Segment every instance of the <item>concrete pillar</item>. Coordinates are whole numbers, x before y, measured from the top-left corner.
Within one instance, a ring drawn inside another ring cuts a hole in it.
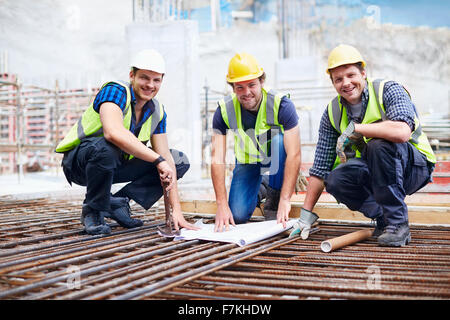
[[[167,115],[167,129],[170,148],[174,148],[184,152],[190,160],[191,168],[182,180],[196,180],[200,178],[201,156],[201,141],[200,96],[201,84],[198,77],[199,64],[198,53],[198,44],[199,40],[198,25],[197,21],[182,20],[157,23],[137,24],[131,24],[126,27],[126,35],[130,58],[132,52],[148,48],[153,48],[157,50],[164,56],[166,63],[166,71],[160,91],[156,98],[164,105]]]

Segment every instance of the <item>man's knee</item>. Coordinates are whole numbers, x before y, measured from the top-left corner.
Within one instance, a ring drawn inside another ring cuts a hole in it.
[[[177,174],[177,179],[179,179],[183,177],[185,173],[189,170],[190,166],[189,160],[187,156],[182,152],[174,149],[170,149],[171,153],[175,163]]]
[[[335,197],[340,202],[344,203],[352,210],[358,210],[366,197],[367,197],[367,193],[364,188],[365,184],[370,184],[370,180],[368,170],[366,164],[362,161],[358,159],[350,159],[345,163],[340,165],[330,172],[330,173],[324,181],[326,191]]]
[[[357,160],[351,159],[345,163],[341,164],[333,170],[332,170],[324,181],[326,188],[327,192],[334,194],[338,193],[348,182],[356,183],[355,179],[359,170],[359,167],[352,163]]]
[[[372,139],[367,146],[367,162],[371,172],[372,182],[374,186],[385,186],[395,184],[402,175],[403,170],[401,161],[403,150],[406,146],[406,144],[396,143],[390,142],[383,139]]]
[[[367,144],[367,155],[369,159],[372,158],[378,158],[395,157],[397,152],[397,148],[398,144],[382,139],[374,138],[376,139],[371,139]]]
[[[234,223],[238,224],[245,223],[249,220],[252,215],[253,211],[249,213],[247,208],[240,206],[230,206],[231,211],[233,215],[233,217]]]
[[[117,167],[121,162],[122,158],[122,154],[119,148],[102,137],[97,138],[88,138],[82,142],[77,153],[77,163],[79,163],[81,167],[95,167],[99,170],[105,171],[111,170]]]
[[[333,170],[324,181],[324,184],[328,193],[332,194],[336,193],[334,192],[339,189],[339,182],[336,176],[336,174],[333,174]]]
[[[255,196],[254,200],[247,197],[243,197],[242,195],[235,192],[230,192],[230,195],[228,203],[233,216],[233,218],[236,224],[246,223],[251,217],[256,207],[257,196]]]

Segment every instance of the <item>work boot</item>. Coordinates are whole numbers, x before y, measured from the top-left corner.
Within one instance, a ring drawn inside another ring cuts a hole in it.
[[[110,218],[114,220],[121,226],[125,228],[134,228],[142,226],[143,222],[140,220],[131,218],[131,212],[129,204],[129,199],[126,197],[111,197],[110,203],[111,209],[110,211],[106,211],[102,212],[103,217]]]
[[[266,200],[264,206],[263,214],[265,218],[265,220],[275,220],[277,219],[277,215],[278,207],[280,199],[280,190],[276,190],[268,186],[267,189],[267,193]]]
[[[376,226],[372,234],[373,237],[377,238],[383,233],[386,226],[385,219],[384,220],[384,215],[381,216],[377,218],[376,219]]]
[[[411,235],[409,227],[408,222],[400,224],[394,225],[387,225],[383,233],[378,238],[378,242],[380,246],[403,246],[408,244],[411,240]]]
[[[93,209],[87,205],[83,205],[82,209],[81,222],[84,225],[86,233],[92,235],[105,234],[109,234],[111,231],[110,227],[104,223],[104,221],[101,212]]]

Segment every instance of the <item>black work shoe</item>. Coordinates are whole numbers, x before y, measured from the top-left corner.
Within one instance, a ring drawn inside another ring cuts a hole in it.
[[[263,214],[264,214],[264,218],[266,221],[271,220],[276,220],[277,218],[277,210],[270,210],[264,209]]]
[[[110,227],[104,223],[103,218],[100,212],[91,208],[87,205],[83,205],[82,209],[81,222],[84,225],[86,233],[92,235],[105,234],[109,234],[111,231]]]
[[[131,212],[129,204],[129,199],[125,197],[111,197],[110,204],[112,209],[108,212],[102,212],[104,218],[105,217],[110,218],[114,220],[121,226],[125,228],[134,228],[142,226],[143,222],[140,220],[131,218]]]
[[[265,200],[263,214],[265,218],[265,220],[275,220],[277,219],[277,215],[278,207],[280,199],[280,190],[276,190],[268,186],[267,189],[266,202]]]
[[[380,246],[403,246],[408,244],[411,240],[411,235],[408,222],[400,224],[394,225],[388,225],[383,233],[378,238],[378,242]]]
[[[372,234],[372,236],[377,238],[383,233],[386,226],[385,220],[383,215],[377,218],[376,219],[376,226]]]

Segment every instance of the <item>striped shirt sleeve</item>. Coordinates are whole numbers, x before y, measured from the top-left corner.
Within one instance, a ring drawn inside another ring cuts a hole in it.
[[[161,134],[166,133],[167,115],[165,111],[164,110],[164,114],[162,119],[158,124],[158,125],[155,130],[153,134]]]
[[[122,86],[118,84],[113,83],[109,83],[100,90],[96,96],[94,100],[93,107],[96,112],[99,112],[100,107],[102,103],[107,102],[111,102],[119,106],[123,112],[126,106],[126,89]]]

